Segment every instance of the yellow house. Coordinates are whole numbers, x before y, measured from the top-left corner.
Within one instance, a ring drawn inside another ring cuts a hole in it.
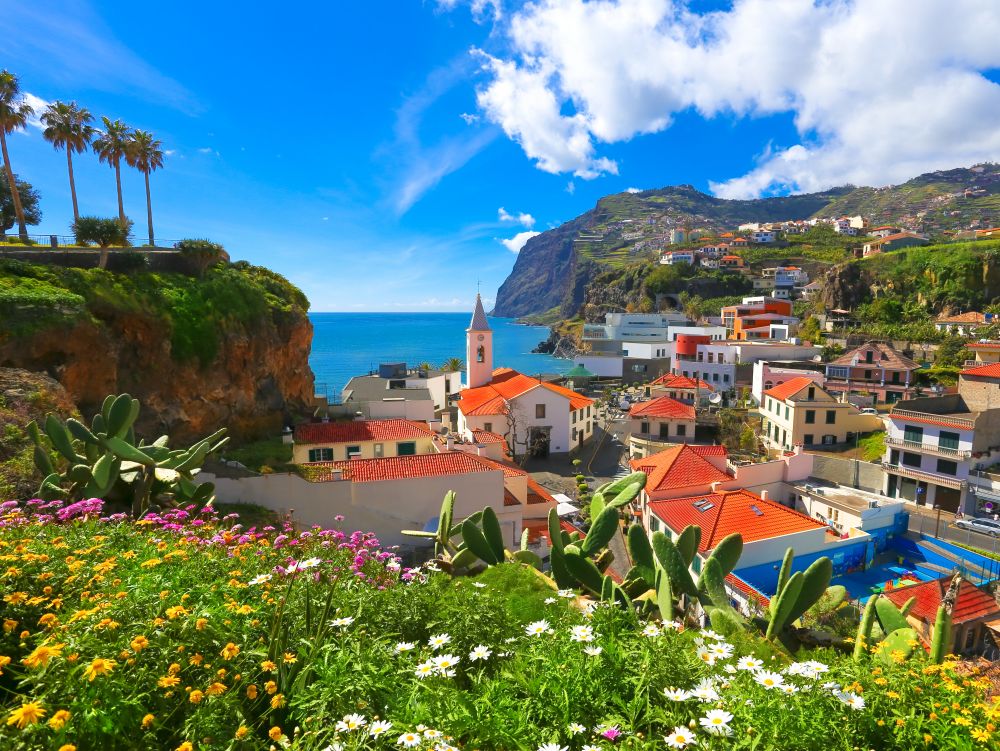
[[[426,423],[400,419],[315,423],[301,424],[294,431],[293,460],[295,464],[414,455],[438,453],[434,443],[434,433]]]
[[[882,429],[882,420],[876,415],[864,414],[855,406],[846,402],[839,402],[827,391],[808,377],[796,377],[764,392],[761,407],[763,441],[768,447],[780,451],[791,451],[798,443],[806,447],[843,443],[854,439],[857,434]]]

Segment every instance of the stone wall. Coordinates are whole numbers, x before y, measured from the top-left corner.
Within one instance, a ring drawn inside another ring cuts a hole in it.
[[[884,483],[884,472],[879,464],[857,460],[837,458],[814,454],[812,476],[830,482],[850,486],[855,486],[855,478],[860,489],[866,490],[877,493],[882,492]]]
[[[27,249],[16,246],[0,246],[0,258],[8,258],[31,263],[48,264],[69,268],[98,268],[101,250],[95,249]],[[148,258],[147,270],[161,272],[191,273],[192,270],[187,260],[182,257],[179,251],[171,248],[129,248],[129,249],[110,249],[107,270],[112,271],[130,271],[136,268],[131,265],[131,258],[125,257],[140,252]]]

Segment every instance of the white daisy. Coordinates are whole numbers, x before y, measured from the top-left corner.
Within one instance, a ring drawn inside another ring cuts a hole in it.
[[[568,728],[569,734],[575,735],[586,732],[586,727],[579,723],[574,722],[569,724]]]
[[[370,736],[376,738],[380,736],[391,729],[392,723],[388,721],[377,720],[371,724],[368,731]]]
[[[717,701],[721,698],[718,692],[710,683],[703,682],[690,691],[690,696],[704,702],[712,702]]]
[[[597,656],[601,654],[604,649],[600,646],[593,645],[589,645],[583,648],[584,653],[590,656]]]
[[[435,666],[432,662],[428,661],[418,665],[414,670],[414,674],[419,678],[426,678],[433,675],[436,670]]]
[[[415,733],[409,732],[401,735],[397,741],[397,745],[400,745],[406,748],[412,748],[418,746],[422,741],[421,736]]]
[[[838,692],[836,695],[844,704],[855,710],[862,710],[865,706],[865,702],[863,698],[854,692]]]
[[[331,621],[331,626],[344,628],[350,625],[355,621],[354,617],[341,617]]]
[[[689,691],[684,690],[672,687],[664,688],[663,692],[667,699],[673,701],[678,702],[685,701],[691,698],[691,695]]]
[[[272,574],[262,574],[255,577],[248,582],[249,586],[254,586],[262,584],[272,579]]]
[[[307,569],[319,566],[322,562],[321,558],[313,557],[300,562],[299,561],[298,568],[301,569]]]
[[[337,722],[335,727],[338,732],[351,732],[359,729],[364,726],[367,722],[364,716],[359,714],[348,714],[343,717],[343,719]]]
[[[547,743],[549,744],[544,744],[538,747],[537,751],[568,751],[568,747],[560,746],[556,743]]]
[[[436,650],[450,643],[452,639],[449,634],[444,633],[431,636],[428,642],[428,646]]]
[[[412,642],[399,642],[395,647],[395,651],[398,653],[402,653],[413,650],[416,645]]]
[[[723,670],[728,674],[734,674],[738,672],[736,666],[730,663],[724,665]]]
[[[474,581],[473,586],[477,588],[485,588],[487,585],[481,582],[475,582]]]
[[[446,673],[456,666],[460,660],[460,658],[451,654],[446,654],[444,655],[436,656],[431,659],[431,662],[436,670],[441,673]]]
[[[714,665],[717,659],[716,655],[707,647],[702,646],[698,648],[696,654],[700,660],[710,666]]]
[[[710,629],[705,629],[700,632],[703,637],[709,639],[717,641],[725,641],[725,637]]]
[[[543,602],[548,605],[553,604],[557,602],[557,599],[553,597],[547,597]]]
[[[470,652],[469,657],[470,661],[485,660],[489,658],[492,654],[492,650],[482,645],[477,646]]]
[[[732,645],[722,642],[718,642],[708,647],[708,648],[717,658],[722,660],[730,658],[732,656],[734,649]]]
[[[670,621],[663,624],[663,630],[673,630],[679,632],[684,630],[682,623],[675,621]]]
[[[787,694],[794,694],[799,692],[799,688],[792,684],[783,684],[778,689]]]
[[[673,731],[664,737],[664,740],[670,748],[678,749],[682,749],[696,742],[694,733],[684,726],[676,726]]]
[[[581,751],[602,751],[602,749],[598,746],[590,744],[582,746]]]
[[[733,718],[733,714],[721,709],[713,709],[706,712],[705,716],[699,719],[700,724],[707,732],[715,734],[723,734],[728,735],[730,731],[729,724]]]
[[[426,739],[436,739],[442,737],[443,733],[438,730],[429,728],[425,730],[424,729],[423,734]]]
[[[440,743],[434,747],[434,751],[457,751],[459,750],[455,747],[445,743]]]
[[[778,673],[762,670],[758,670],[754,676],[755,681],[768,690],[781,687],[784,682],[783,677]]]
[[[658,637],[661,633],[660,628],[654,623],[650,623],[643,628],[642,635],[648,638]]]
[[[577,625],[570,628],[571,640],[577,642],[592,642],[594,639],[593,627],[586,625]]]
[[[743,656],[737,662],[737,668],[741,670],[750,671],[754,671],[762,668],[764,664],[762,660],[752,656]]]
[[[560,589],[557,593],[558,596],[562,598],[566,598],[570,599],[576,596],[574,590],[570,589]]]
[[[525,631],[528,636],[539,636],[551,632],[550,624],[545,620],[541,620],[532,623],[525,627]]]

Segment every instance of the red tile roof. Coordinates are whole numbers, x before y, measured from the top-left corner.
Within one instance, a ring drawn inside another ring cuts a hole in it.
[[[828,365],[864,368],[869,366],[894,370],[917,370],[920,366],[913,360],[901,354],[889,345],[882,342],[870,341],[846,353],[829,363]],[[865,362],[864,353],[870,350],[874,353],[873,362],[869,363]],[[858,363],[854,363],[855,355],[858,359]]]
[[[726,575],[725,582],[733,588],[742,593],[748,600],[756,602],[765,607],[769,605],[770,598],[748,583],[744,580],[731,573]]]
[[[632,406],[629,413],[630,417],[653,417],[686,420],[695,420],[695,409],[693,405],[683,403],[667,396],[662,396],[649,401],[639,402]]]
[[[557,503],[556,499],[551,495],[549,491],[542,486],[529,475],[527,481],[528,489],[527,501],[529,505],[541,503]]]
[[[947,324],[952,323],[981,323],[985,322],[986,317],[983,313],[972,311],[946,317],[936,318],[935,323]]]
[[[506,443],[504,437],[496,433],[480,429],[472,429],[473,438],[477,443],[486,444]]]
[[[926,622],[933,623],[936,617],[937,610],[950,584],[951,578],[946,576],[942,578],[893,590],[883,594],[899,607],[913,596],[917,598],[910,612],[914,617]],[[960,584],[952,615],[953,623],[958,624],[982,618],[1000,615],[1000,609],[992,596],[964,578]]]
[[[709,484],[716,481],[727,481],[733,479],[730,475],[720,470],[703,457],[708,456],[726,456],[724,446],[702,446],[682,444],[644,458],[633,460],[629,463],[634,470],[646,472],[647,476],[646,491],[651,492],[658,490],[676,489]]]
[[[535,388],[542,388],[565,397],[569,400],[570,409],[575,411],[593,404],[593,400],[583,396],[570,389],[530,377],[508,368],[494,369],[492,381],[484,386],[466,389],[461,392],[458,406],[464,415],[498,415],[503,413],[505,402],[514,399]]]
[[[687,376],[670,374],[668,373],[651,382],[651,386],[661,386],[666,388],[675,389],[706,390],[713,393],[715,390],[710,384],[705,381],[700,379],[696,380]]]
[[[746,543],[802,532],[826,528],[825,524],[785,506],[770,500],[765,500],[744,489],[732,491],[684,498],[649,502],[650,511],[677,532],[689,525],[699,526],[703,530],[699,551],[710,551],[725,537],[738,531]],[[711,507],[701,512],[694,504],[701,501],[711,502]],[[754,506],[759,510],[759,514],[754,511]]]
[[[996,349],[1000,348],[1000,341],[982,341],[980,342],[972,342],[965,344],[966,348],[975,350],[976,349]]]
[[[304,423],[296,427],[294,437],[296,442],[306,444],[325,443],[329,444],[374,441],[402,440],[433,436],[433,432],[426,423],[399,419],[317,423]]]
[[[993,363],[967,368],[961,371],[959,375],[970,377],[995,379],[1000,377],[1000,363]]]
[[[333,477],[332,470],[341,470],[343,479],[358,482],[375,482],[413,478],[468,474],[501,470],[505,477],[525,476],[523,470],[463,451],[453,451],[441,453],[353,460],[310,464],[305,470],[309,479],[313,481],[330,481]]]
[[[811,385],[816,386],[813,380],[807,377],[799,376],[791,379],[785,382],[765,391],[764,395],[769,396],[780,401],[783,401],[793,396],[807,386]]]

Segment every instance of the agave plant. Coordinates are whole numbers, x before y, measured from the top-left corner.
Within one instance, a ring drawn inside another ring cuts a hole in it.
[[[229,442],[222,429],[186,449],[169,449],[166,434],[149,444],[137,439],[134,428],[140,409],[140,402],[127,394],[108,396],[89,426],[72,418],[64,422],[52,414],[48,414],[41,428],[33,421],[26,427],[34,443],[34,462],[44,478],[38,492],[40,499],[64,499],[72,502],[93,497],[130,505],[134,516],[139,517],[148,509],[152,501],[195,503],[209,506],[214,500],[214,484],[196,483],[194,479],[206,458]]]

